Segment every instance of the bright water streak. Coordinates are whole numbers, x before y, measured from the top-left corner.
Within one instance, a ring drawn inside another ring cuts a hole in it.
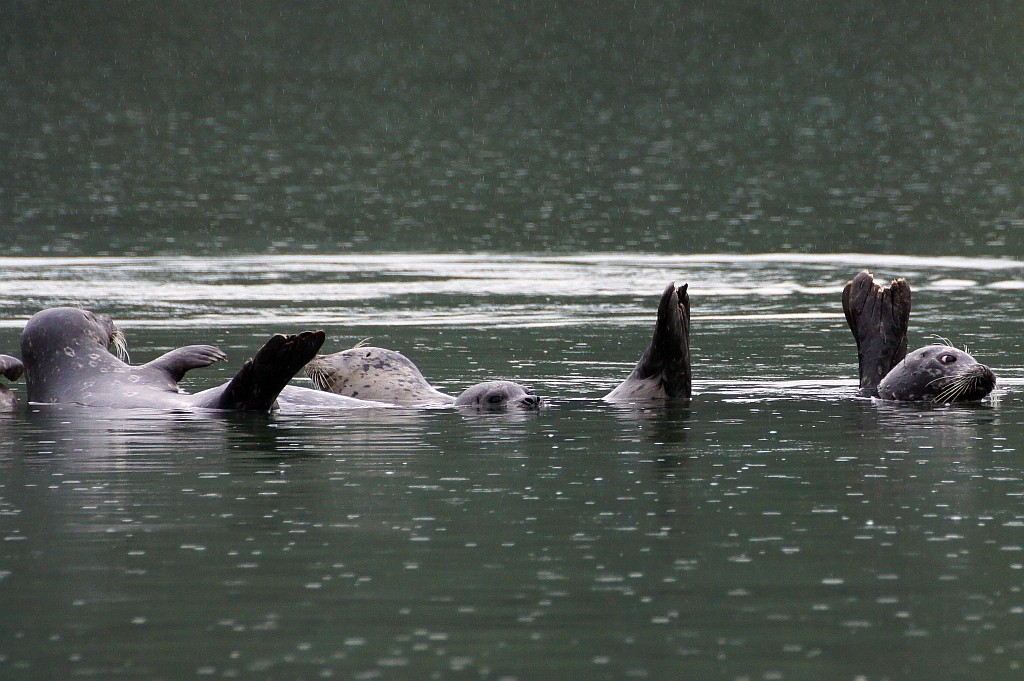
[[[0,261],[0,298],[14,314],[1,322],[8,327],[21,325],[16,316],[50,305],[116,306],[135,314],[128,322],[146,326],[234,325],[251,323],[253,310],[258,308],[264,321],[357,323],[373,319],[374,306],[389,300],[414,300],[417,296],[456,297],[473,301],[543,299],[525,311],[513,307],[500,316],[487,306],[467,311],[464,302],[454,309],[433,304],[409,308],[403,318],[388,317],[388,324],[419,322],[494,325],[535,321],[560,325],[576,322],[619,321],[607,307],[618,299],[648,299],[672,280],[689,281],[694,298],[715,300],[714,308],[694,311],[697,316],[754,315],[777,298],[805,295],[815,300],[816,309],[835,309],[837,289],[861,267],[883,268],[913,280],[915,292],[1002,291],[1023,289],[1022,263],[1011,259],[919,258],[900,256],[771,254],[761,255],[671,256],[644,254],[604,254],[557,256],[384,254],[337,256],[273,256],[221,258],[13,258]],[[782,315],[801,317],[809,312],[787,309]]]
[[[112,315],[126,331],[135,362],[145,362],[174,346],[209,341],[227,349],[231,362],[186,377],[189,391],[220,383],[272,332],[325,327],[330,351],[365,339],[404,351],[440,389],[456,392],[475,380],[502,375],[533,385],[549,405],[537,415],[478,416],[449,410],[225,416],[39,408],[0,418],[0,641],[0,675],[22,679],[71,677],[472,678],[1016,678],[1024,658],[1024,509],[1024,471],[1016,444],[1024,439],[1019,330],[1020,263],[1014,261],[858,256],[669,257],[640,254],[540,257],[380,255],[376,256],[134,259],[8,259],[0,263],[0,351],[16,351],[21,325],[39,307],[73,303]],[[940,335],[969,346],[1000,375],[997,401],[955,408],[889,405],[853,398],[857,357],[838,302],[842,284],[864,266],[881,277],[908,276],[914,289],[912,344]],[[690,283],[697,398],[690,408],[620,408],[596,399],[625,376],[649,339],[659,293],[670,280]]]

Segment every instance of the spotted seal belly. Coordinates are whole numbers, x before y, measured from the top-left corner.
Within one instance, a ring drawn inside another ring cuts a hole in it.
[[[541,400],[530,388],[508,381],[488,381],[471,386],[457,397],[441,392],[432,386],[413,362],[397,351],[373,346],[359,346],[327,355],[318,355],[306,365],[305,372],[320,390],[347,397],[402,406],[421,407],[454,406],[485,411],[498,411],[510,409],[537,409]]]

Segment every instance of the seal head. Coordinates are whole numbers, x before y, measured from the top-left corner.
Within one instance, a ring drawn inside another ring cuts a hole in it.
[[[980,363],[967,353],[946,345],[931,345],[910,352],[878,383],[878,395],[881,399],[909,401],[921,400],[944,403],[963,401],[978,401],[989,395],[996,385],[996,377],[988,366]]]
[[[37,403],[76,402],[87,398],[96,382],[94,376],[105,374],[113,376],[127,373],[129,366],[111,353],[110,348],[121,334],[110,317],[77,308],[61,307],[45,310],[33,316],[27,323],[22,335],[21,352],[25,364],[28,401]]]
[[[474,409],[478,411],[493,412],[516,410],[537,410],[540,405],[540,398],[532,390],[514,382],[504,381],[487,381],[472,386],[459,395],[454,402],[456,407]]]

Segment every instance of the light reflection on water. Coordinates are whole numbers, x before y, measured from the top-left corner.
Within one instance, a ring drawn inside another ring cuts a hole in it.
[[[416,325],[554,326],[607,323],[649,323],[649,300],[671,280],[689,281],[697,317],[719,320],[755,317],[800,320],[836,315],[837,290],[858,270],[867,266],[910,278],[917,294],[998,300],[1023,286],[1021,263],[1010,259],[946,258],[914,258],[903,256],[772,254],[740,256],[691,256],[584,254],[575,256],[397,255],[289,256],[210,258],[6,258],[0,275],[0,299],[4,304],[3,328],[18,328],[35,309],[64,303],[118,309],[122,324],[173,327],[287,322],[357,324],[361,322]],[[949,303],[927,310],[927,314],[949,315]],[[792,299],[810,302],[795,310]]]
[[[224,381],[270,332],[323,325],[333,346],[368,337],[410,355],[437,386],[453,391],[487,377],[510,377],[535,386],[548,405],[537,414],[479,415],[448,409],[261,415],[174,414],[39,407],[0,419],[0,601],[9,618],[0,627],[0,670],[20,678],[199,676],[564,678],[570,669],[596,678],[879,678],[1013,677],[1024,660],[1024,561],[1021,557],[1024,479],[1016,444],[1024,437],[1015,292],[1016,263],[843,257],[802,259],[661,258],[638,270],[630,258],[424,258],[394,254],[386,257],[104,261],[81,269],[76,261],[5,261],[0,277],[4,347],[13,349],[23,321],[42,303],[80,302],[119,320],[140,363],[186,342],[216,342],[231,354],[229,365],[192,373],[183,384],[193,391]],[[855,398],[855,350],[838,305],[840,285],[862,266],[915,275],[914,340],[940,333],[968,343],[1001,377],[997,401],[967,406],[893,405]],[[597,399],[627,373],[649,338],[658,294],[669,279],[692,282],[696,400],[689,406],[625,407]],[[47,284],[23,300],[30,275]]]

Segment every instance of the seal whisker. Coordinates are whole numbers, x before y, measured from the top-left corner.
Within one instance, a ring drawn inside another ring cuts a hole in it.
[[[948,403],[954,402],[962,391],[960,385],[954,383],[946,387],[933,397],[933,402]]]
[[[981,381],[981,376],[971,372],[964,372],[953,377],[948,385],[944,386],[935,396],[934,401],[951,402],[955,401],[969,394],[974,392],[980,387]]]
[[[324,391],[328,390],[329,381],[326,373],[321,367],[312,367],[307,365],[305,372],[317,389]]]
[[[954,400],[956,395],[961,391],[962,383],[962,375],[957,375],[948,378],[948,382],[935,394],[932,401],[941,402],[950,402]],[[927,385],[930,385],[936,381],[932,381]],[[946,377],[942,377],[934,380],[939,380]]]
[[[119,359],[127,364],[131,364],[126,338],[120,329],[115,329],[111,339],[113,353]]]
[[[932,397],[932,401],[938,403],[943,403],[951,401],[948,397],[948,395],[951,386],[947,386],[937,393]]]
[[[935,334],[931,334],[929,337],[934,339],[939,342],[939,344],[949,347],[954,347],[953,343],[947,338],[943,336]]]
[[[951,401],[955,401],[960,398],[964,397],[969,391],[972,383],[971,379],[966,377],[956,382],[956,392],[952,397]]]

